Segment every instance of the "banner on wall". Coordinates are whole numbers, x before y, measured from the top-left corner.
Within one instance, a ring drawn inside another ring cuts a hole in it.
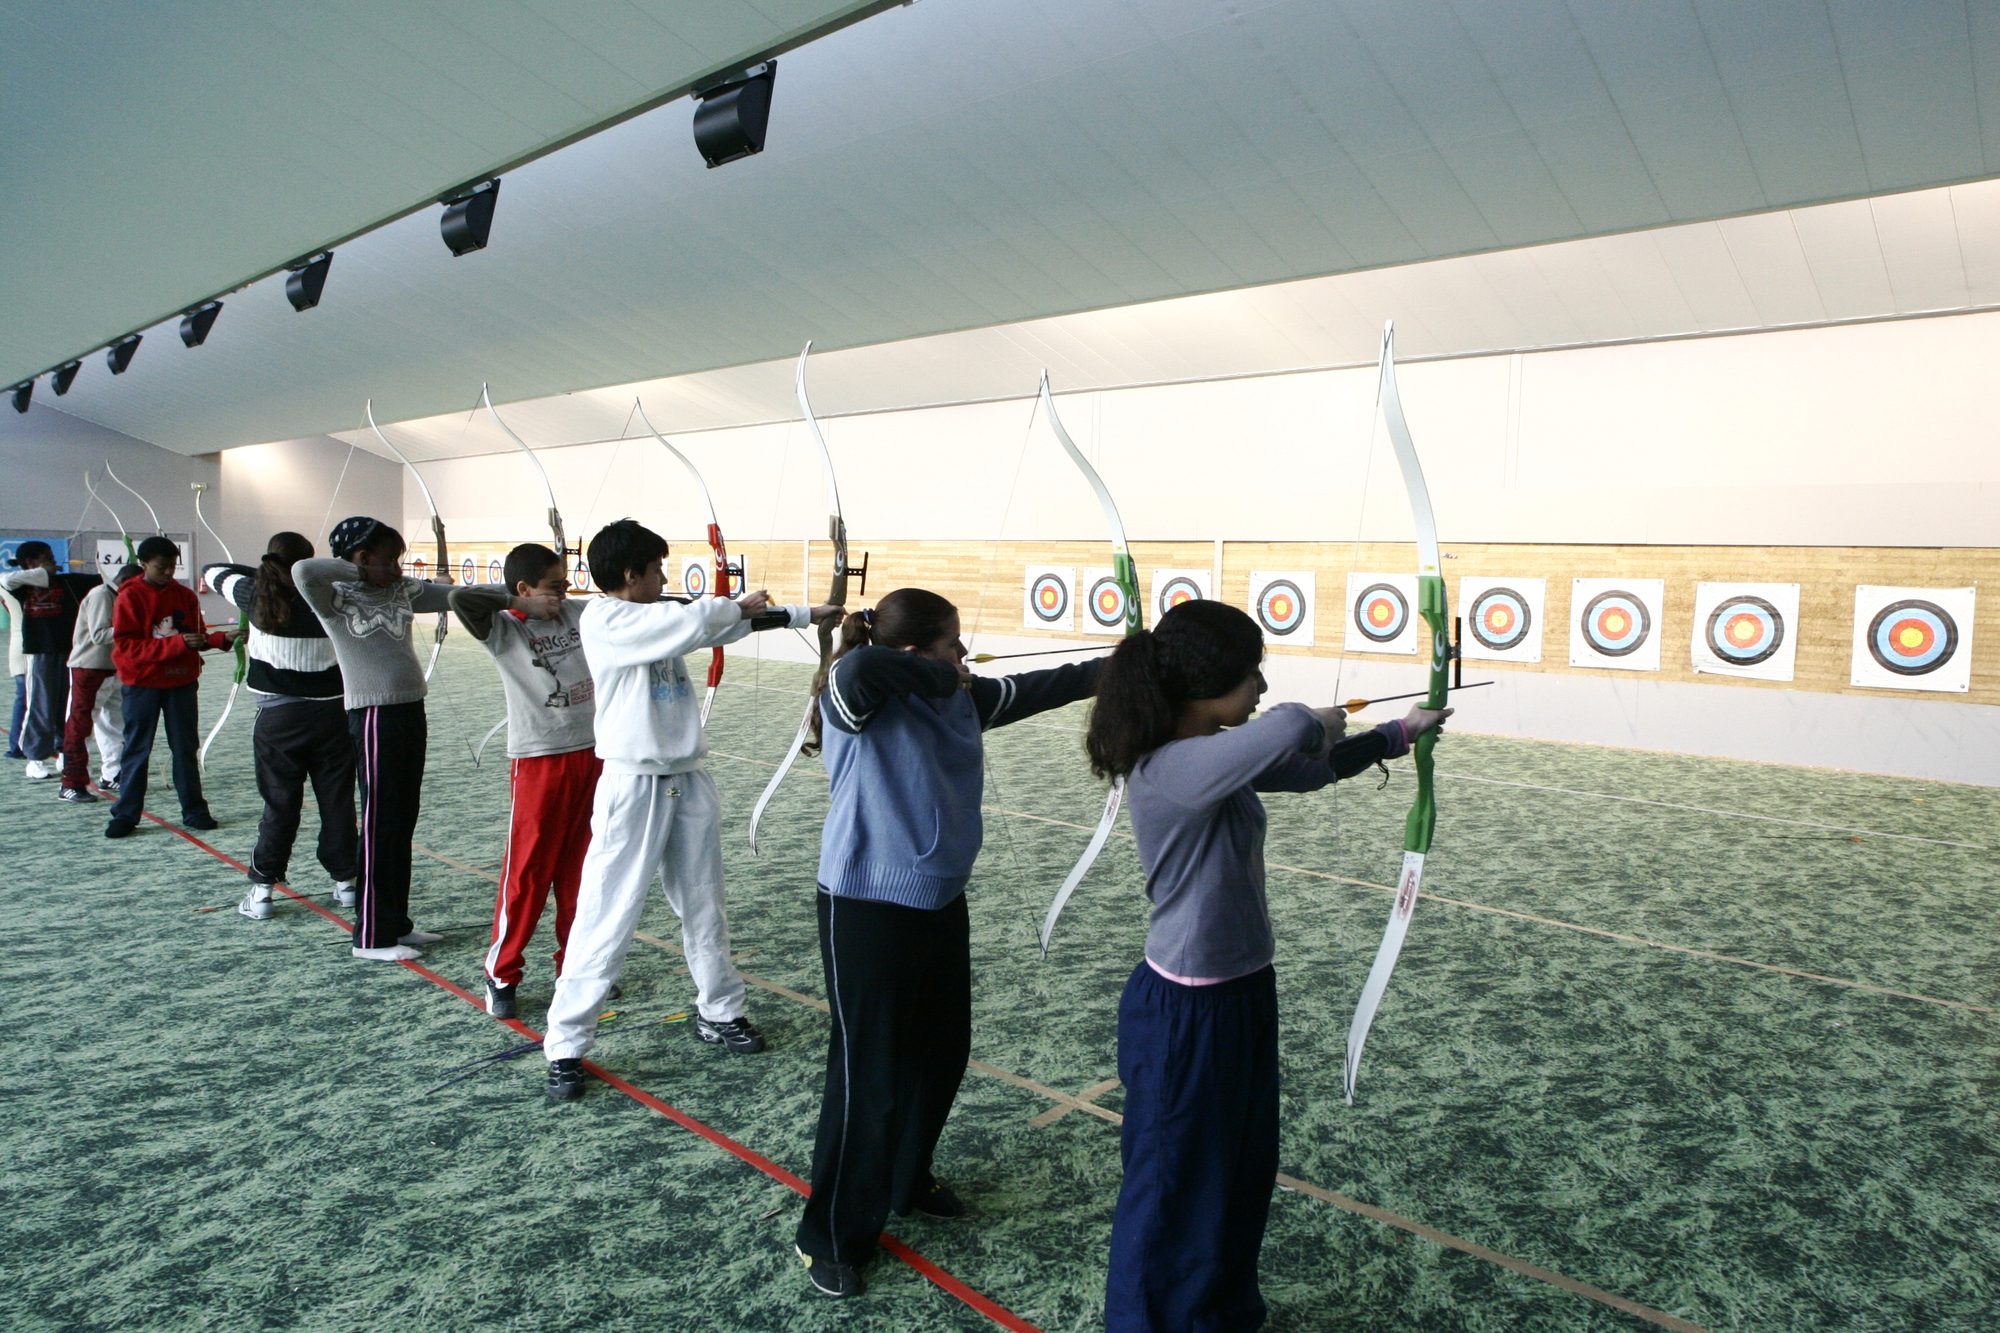
[[[1076,568],[1032,565],[1026,567],[1024,573],[1024,628],[1074,632],[1076,623],[1074,590],[1076,583]]]
[[[1702,583],[1697,584],[1692,631],[1692,665],[1695,672],[1774,681],[1794,680],[1800,584]]]
[[[1185,601],[1212,599],[1212,571],[1208,569],[1157,569],[1151,572],[1150,599],[1153,622],[1173,607]]]
[[[1949,692],[1969,691],[1976,588],[1941,589],[1862,585],[1856,588],[1851,673],[1851,683],[1858,687]]]
[[[1463,623],[1459,646],[1465,658],[1538,664],[1542,659],[1542,646],[1545,624],[1546,580],[1542,578],[1464,578],[1460,580],[1458,604]]]
[[[1313,647],[1316,592],[1316,574],[1311,571],[1251,571],[1249,578],[1249,596],[1252,614],[1273,645]]]
[[[108,579],[119,568],[128,562],[127,550],[123,540],[98,539],[96,543],[97,571]],[[190,542],[175,538],[179,554],[173,577],[182,582],[190,582],[192,578],[193,558]],[[138,534],[133,537],[134,547],[145,537],[152,534]]]
[[[1414,655],[1419,651],[1418,630],[1421,621],[1417,609],[1417,578],[1414,574],[1348,573],[1346,584],[1343,650]]]
[[[1659,670],[1664,581],[1657,579],[1578,579],[1573,580],[1570,620],[1570,665],[1640,671]]]
[[[1125,632],[1127,608],[1125,591],[1117,582],[1115,571],[1109,567],[1088,567],[1081,570],[1079,587],[1083,590],[1081,626],[1084,633],[1122,636]]]

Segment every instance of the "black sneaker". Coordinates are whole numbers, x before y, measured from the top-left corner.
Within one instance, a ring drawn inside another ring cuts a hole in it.
[[[622,999],[623,992],[620,985],[614,982],[607,993],[606,998],[606,1002],[613,1002]]]
[[[706,1043],[721,1044],[734,1053],[746,1054],[760,1052],[766,1047],[762,1033],[745,1017],[721,1022],[713,1022],[697,1016],[693,1025],[697,1036]]]
[[[87,789],[64,787],[59,790],[57,799],[71,803],[96,803],[99,798],[91,794]]]
[[[928,1189],[919,1193],[912,1203],[913,1210],[928,1217],[947,1220],[961,1218],[966,1212],[964,1203],[950,1188],[933,1178]]]
[[[109,795],[117,795],[120,790],[120,783],[114,779],[107,780],[101,779],[97,785],[100,792]]]
[[[136,822],[114,819],[107,825],[105,836],[110,839],[119,839],[131,836],[136,830]]]
[[[503,1019],[510,1019],[516,1017],[516,998],[517,988],[513,986],[500,986],[489,978],[486,983],[486,1009],[490,1016]]]
[[[866,1283],[854,1266],[809,1256],[795,1247],[813,1285],[821,1293],[838,1298],[857,1296],[865,1291]]]
[[[209,814],[205,812],[190,816],[184,817],[182,823],[184,828],[197,831],[212,831],[220,827],[217,821]]]
[[[581,1058],[565,1058],[551,1061],[549,1065],[549,1079],[545,1095],[552,1101],[571,1101],[579,1099],[583,1094],[582,1084],[584,1076]]]

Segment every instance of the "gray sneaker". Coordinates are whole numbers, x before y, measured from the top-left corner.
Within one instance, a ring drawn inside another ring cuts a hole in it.
[[[332,896],[337,905],[348,907],[356,905],[359,896],[354,881],[343,881],[335,884]]]

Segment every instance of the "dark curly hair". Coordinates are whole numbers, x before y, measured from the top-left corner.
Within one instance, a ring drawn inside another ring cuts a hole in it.
[[[282,634],[288,624],[295,595],[290,569],[299,560],[313,558],[314,544],[302,534],[290,531],[281,531],[272,535],[256,570],[253,583],[254,593],[250,621],[256,628],[271,633]]]
[[[1103,778],[1129,774],[1140,759],[1174,737],[1182,707],[1187,701],[1220,697],[1235,689],[1260,666],[1263,655],[1262,633],[1253,619],[1243,611],[1220,601],[1191,599],[1165,612],[1153,630],[1130,635],[1119,644],[1098,678],[1086,742],[1094,773]]]

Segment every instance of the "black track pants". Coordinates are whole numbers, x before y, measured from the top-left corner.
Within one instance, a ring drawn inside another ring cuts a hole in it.
[[[819,892],[817,896],[822,958],[832,1019],[827,1074],[814,1152],[811,1195],[797,1233],[797,1247],[810,1256],[858,1265],[870,1258],[889,1213],[903,1215],[931,1184],[932,1154],[962,1079],[970,1050],[969,918],[963,895],[935,912]]]
[[[389,948],[414,928],[408,913],[413,836],[419,818],[427,739],[427,720],[422,701],[349,710],[347,714],[361,792],[361,859],[353,945],[358,948]]]
[[[355,754],[345,708],[337,699],[299,701],[257,709],[253,735],[257,785],[265,804],[250,860],[250,880],[263,884],[285,882],[300,822],[307,783],[311,783],[319,815],[318,860],[335,882],[355,879],[357,871],[357,826],[354,796]]]

